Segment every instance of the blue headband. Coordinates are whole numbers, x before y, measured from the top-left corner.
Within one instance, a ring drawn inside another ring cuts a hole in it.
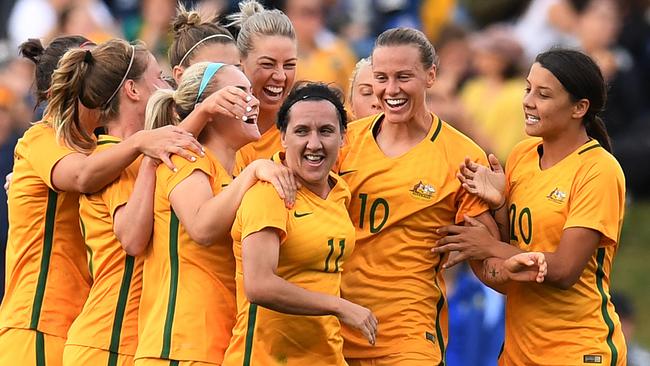
[[[226,65],[222,63],[210,63],[206,68],[203,75],[198,92],[195,102],[195,104],[198,103],[200,97],[214,75],[222,66]]]

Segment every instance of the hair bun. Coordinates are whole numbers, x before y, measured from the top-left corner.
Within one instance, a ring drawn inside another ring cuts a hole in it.
[[[41,39],[31,38],[19,46],[19,53],[24,57],[30,60],[36,64],[38,63],[45,50],[40,40]]]
[[[181,5],[178,7],[177,14],[172,23],[172,28],[175,34],[187,31],[189,29],[197,26],[203,22],[200,14],[196,11],[187,11],[185,7]]]
[[[240,11],[239,13],[232,14],[226,18],[231,21],[226,27],[234,26],[240,27],[245,23],[247,19],[254,15],[254,14],[263,12],[266,8],[256,0],[246,0],[239,3],[239,7]]]

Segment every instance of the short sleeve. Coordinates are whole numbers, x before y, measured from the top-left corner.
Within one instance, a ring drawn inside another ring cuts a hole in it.
[[[43,125],[36,125],[31,128],[35,130],[30,131],[26,144],[30,145],[28,160],[36,173],[46,184],[50,188],[55,190],[52,183],[52,171],[56,164],[63,158],[68,155],[77,152],[58,142],[54,130],[50,127]]]
[[[116,209],[126,204],[130,197],[133,191],[139,168],[142,159],[139,158],[131,164],[127,169],[122,172],[121,176],[110,185],[106,187],[102,195],[103,200],[107,206],[110,214],[113,219],[116,211]]]
[[[216,173],[213,168],[208,156],[198,157],[196,161],[192,162],[182,157],[175,155],[172,156],[172,161],[177,169],[176,173],[163,164],[159,165],[156,178],[161,180],[166,188],[165,197],[169,198],[170,194],[177,185],[191,175],[194,171],[199,170],[203,172],[212,180],[218,178],[214,176]]]
[[[601,162],[588,167],[582,177],[576,180],[572,188],[569,203],[568,216],[564,228],[577,227],[582,227],[596,230],[603,234],[602,245],[616,244],[618,242],[623,215],[624,201],[625,194],[622,173],[616,164],[608,164]]]
[[[284,242],[286,238],[288,219],[288,211],[285,206],[284,202],[279,196],[276,190],[270,183],[262,182],[258,182],[246,192],[242,201],[240,208],[241,236],[242,240],[249,235],[267,228],[277,228],[281,236],[280,243]]]

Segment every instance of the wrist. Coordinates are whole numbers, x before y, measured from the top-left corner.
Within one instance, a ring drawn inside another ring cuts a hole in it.
[[[495,212],[500,210],[501,209],[505,206],[507,201],[504,196],[501,202],[496,204],[497,205],[489,204],[488,205],[491,211]]]

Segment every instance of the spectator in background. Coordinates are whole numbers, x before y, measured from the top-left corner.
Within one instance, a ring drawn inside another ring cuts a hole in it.
[[[298,53],[297,80],[321,81],[327,83],[335,83],[340,90],[348,90],[348,80],[356,61],[356,57],[346,42],[327,29],[324,24],[325,8],[322,0],[286,0],[284,4],[284,11],[295,27],[298,44]]]
[[[635,342],[634,336],[637,323],[636,320],[636,310],[630,298],[625,293],[619,292],[612,292],[611,299],[620,318],[623,332],[625,337],[628,349],[627,360],[627,366],[645,366],[650,365],[650,352]]]
[[[526,85],[519,65],[524,51],[506,26],[493,25],[475,36],[472,46],[474,51],[473,66],[476,76],[468,81],[462,88],[460,92],[460,98],[465,109],[481,135],[490,136],[490,149],[503,163],[515,145],[526,137],[524,129],[524,115],[520,100]]]
[[[67,0],[17,0],[11,13],[8,24],[8,33],[12,46],[14,49],[28,38],[43,38],[49,35],[56,28],[59,15],[67,8],[75,4],[86,3],[89,8],[90,13],[95,22],[105,29],[110,29],[113,25],[114,20],[111,15],[106,5],[100,0],[81,0],[77,1]]]

